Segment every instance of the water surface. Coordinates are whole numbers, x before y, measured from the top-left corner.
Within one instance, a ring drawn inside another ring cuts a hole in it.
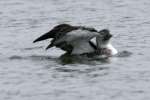
[[[71,100],[150,100],[150,57],[149,53],[150,43],[150,29],[149,31],[150,23],[150,0],[77,0],[9,0],[0,0],[0,31],[1,29],[0,38],[0,100]],[[43,41],[33,45],[32,41],[42,34],[50,30],[51,28],[61,23],[68,23],[74,25],[83,25],[95,27],[96,29],[100,30],[104,28],[109,28],[114,37],[112,39],[112,44],[120,51],[127,51],[132,52],[132,55],[127,57],[113,57],[106,61],[102,61],[96,60],[92,61],[88,60],[83,62],[64,65],[60,64],[59,58],[64,52],[56,48],[45,51],[44,49],[49,41]]]

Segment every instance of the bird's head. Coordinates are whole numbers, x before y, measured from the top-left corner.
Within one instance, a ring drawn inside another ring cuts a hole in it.
[[[107,29],[102,29],[104,30],[101,30],[97,33],[101,34],[96,38],[98,48],[99,47],[105,47],[109,42],[112,36],[113,35],[109,33],[111,32]]]

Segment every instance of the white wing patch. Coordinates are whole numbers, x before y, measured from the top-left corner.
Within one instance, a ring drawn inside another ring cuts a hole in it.
[[[97,46],[96,37],[92,38],[90,41],[93,43],[94,43],[95,46]]]

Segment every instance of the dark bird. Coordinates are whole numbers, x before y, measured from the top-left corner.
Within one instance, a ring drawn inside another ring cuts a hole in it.
[[[53,29],[41,36],[32,42],[35,42],[33,43],[44,40],[51,38],[52,40],[50,44],[48,45],[46,49],[48,49],[55,46],[67,52],[67,54],[74,55],[79,55],[89,53],[94,53],[96,54],[97,52],[101,55],[105,53],[105,54],[109,55],[114,54],[118,53],[117,52],[112,46],[109,42],[109,41],[112,36],[109,31],[110,30],[104,29],[100,31],[97,31],[96,29],[88,27],[80,26],[74,26],[67,24],[62,24],[55,26]],[[96,38],[96,40],[92,40],[95,38]],[[113,51],[110,50],[112,49]]]

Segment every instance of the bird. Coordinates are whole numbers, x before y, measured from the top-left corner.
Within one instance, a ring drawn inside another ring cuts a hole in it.
[[[109,31],[108,29],[105,29],[98,31],[94,28],[82,26],[73,26],[69,24],[61,24],[57,25],[49,31],[41,36],[34,40],[33,43],[45,40],[50,38],[52,39],[50,43],[46,48],[46,50],[54,46],[63,50],[66,51],[67,54],[72,55],[104,55],[111,56],[117,53],[117,51],[110,43],[110,39],[112,36]]]

